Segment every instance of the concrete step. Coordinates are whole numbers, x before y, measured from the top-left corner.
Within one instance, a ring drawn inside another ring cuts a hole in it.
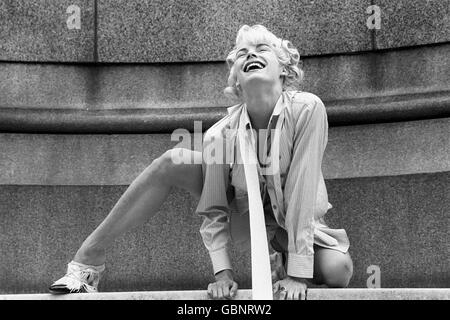
[[[41,110],[46,109],[68,109],[103,116],[100,111],[115,110],[134,112],[144,109],[150,112],[157,109],[168,110],[207,108],[215,111],[235,103],[223,95],[228,71],[224,62],[169,64],[124,64],[104,65],[21,63],[1,62],[0,67],[0,108],[12,108]],[[308,57],[303,60],[305,78],[301,86],[302,90],[311,92],[319,96],[325,103],[326,107],[334,106],[338,107],[342,104],[365,110],[386,104],[382,97],[399,96],[403,101],[411,103],[412,99],[401,95],[418,94],[432,92],[448,91],[450,80],[450,62],[448,58],[450,43],[430,46],[383,52],[361,53],[350,55],[343,55]],[[372,100],[352,102],[352,99],[370,98],[370,96],[379,100]],[[431,102],[440,97],[428,97]],[[413,97],[412,104],[419,99]]]
[[[434,288],[411,288],[369,289],[355,288],[353,289],[309,289],[307,292],[307,300],[450,300],[450,289]],[[42,294],[12,294],[0,295],[0,300],[210,300],[205,290],[186,290],[184,291],[145,291],[123,292],[111,292],[91,293],[62,295]],[[238,290],[235,300],[251,300],[251,290]]]

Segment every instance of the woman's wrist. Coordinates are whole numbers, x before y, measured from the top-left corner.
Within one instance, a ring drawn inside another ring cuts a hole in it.
[[[215,274],[215,277],[216,281],[223,280],[233,280],[234,276],[233,275],[233,271],[230,269],[225,269]]]
[[[288,278],[295,281],[305,283],[309,280],[305,278],[294,277],[292,276],[287,276],[287,278]]]

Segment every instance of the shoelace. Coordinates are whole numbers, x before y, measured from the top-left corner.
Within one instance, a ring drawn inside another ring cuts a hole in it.
[[[95,271],[86,271],[89,269],[87,268],[79,270],[75,270],[71,272],[66,274],[66,277],[71,280],[68,284],[67,282],[67,288],[72,292],[80,291],[82,289],[86,292],[88,292],[90,288],[91,290],[95,290],[95,287],[88,284],[89,278],[90,278],[92,273],[98,273]]]
[[[79,278],[80,278],[86,282],[88,282],[88,280],[90,277],[91,273],[94,273],[91,271],[87,271],[87,267],[86,269],[79,270],[71,272],[69,275],[71,277],[75,277],[75,274],[78,273],[79,273]]]

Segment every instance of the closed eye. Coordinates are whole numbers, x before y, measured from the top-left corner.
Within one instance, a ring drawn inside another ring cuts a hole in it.
[[[246,54],[244,52],[241,52],[237,53],[236,57],[238,57],[238,58],[243,56]]]
[[[259,44],[258,46],[258,50],[261,51],[270,51],[270,47],[268,45],[264,44]]]

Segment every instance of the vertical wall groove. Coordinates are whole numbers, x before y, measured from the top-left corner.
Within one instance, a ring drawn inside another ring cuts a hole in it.
[[[94,0],[94,40],[93,57],[93,61],[97,63],[99,59],[98,56],[98,20],[97,12],[98,14],[97,7],[97,0]]]

